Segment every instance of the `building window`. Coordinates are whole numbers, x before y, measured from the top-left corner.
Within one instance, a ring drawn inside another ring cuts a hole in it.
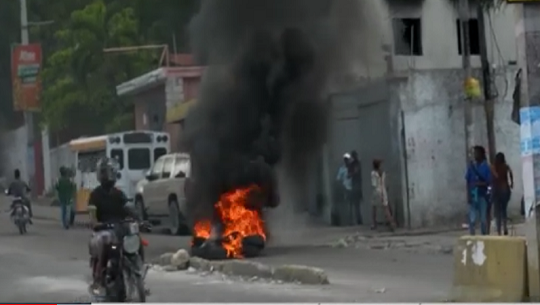
[[[470,55],[480,55],[480,42],[479,44],[480,39],[478,21],[477,19],[470,19],[468,29],[469,27],[469,35]],[[461,36],[461,30],[460,21],[458,18],[456,21],[458,52],[461,56],[462,53]]]
[[[422,37],[421,18],[394,18],[393,21],[394,43],[396,55],[408,55],[419,56],[423,55],[422,42]]]

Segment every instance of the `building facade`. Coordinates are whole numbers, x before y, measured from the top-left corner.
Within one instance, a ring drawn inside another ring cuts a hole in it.
[[[184,55],[178,67],[163,67],[150,72],[117,86],[117,95],[130,98],[134,104],[135,129],[140,130],[167,131],[171,136],[171,149],[174,151],[181,151],[181,137],[183,122],[189,108],[195,101],[204,68],[194,65],[190,56]]]
[[[329,220],[332,205],[345,206],[331,197],[337,168],[345,151],[353,149],[358,151],[363,163],[363,186],[365,202],[362,206],[365,222],[370,223],[371,205],[368,201],[371,196],[370,174],[371,160],[382,157],[387,173],[391,203],[401,225],[415,227],[446,225],[459,225],[466,220],[467,207],[464,176],[467,161],[464,132],[464,106],[462,62],[457,1],[443,0],[419,1],[365,0],[358,8],[371,12],[368,22],[375,33],[367,33],[370,42],[368,46],[359,44],[354,52],[364,54],[354,62],[355,69],[348,77],[353,85],[346,90],[338,89],[331,96],[332,111],[325,157],[326,203],[325,218]],[[510,208],[513,214],[519,212],[519,203],[522,193],[519,126],[511,120],[514,77],[518,70],[514,25],[515,21],[514,6],[505,5],[498,9],[485,13],[488,57],[493,72],[494,86],[497,96],[495,102],[495,129],[497,150],[505,153],[516,180]],[[475,143],[487,147],[487,131],[482,100],[473,102],[473,137]],[[479,37],[476,9],[470,9],[470,28],[471,64],[475,75],[480,78]]]

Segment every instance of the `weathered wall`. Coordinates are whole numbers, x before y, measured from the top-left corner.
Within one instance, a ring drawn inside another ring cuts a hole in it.
[[[27,135],[24,126],[17,129],[9,131],[0,136],[0,143],[2,154],[1,160],[2,164],[1,169],[4,171],[0,173],[0,176],[4,176],[8,178],[12,178],[14,169],[19,169],[21,172],[21,176],[27,179],[28,175],[27,162],[29,158],[26,147],[27,145]],[[32,164],[35,161],[31,160]]]
[[[45,177],[46,181],[48,178],[48,182],[52,186],[58,180],[59,176],[59,169],[63,166],[69,168],[73,168],[75,165],[75,154],[70,150],[68,142],[67,143],[50,150],[50,163],[51,169],[49,177]],[[49,189],[45,191],[52,191]]]
[[[467,209],[464,176],[466,166],[462,93],[462,70],[446,70],[418,71],[410,74],[408,81],[403,82],[397,86],[396,90],[399,94],[404,115],[405,131],[405,146],[407,157],[409,205],[411,209],[411,225],[416,226],[431,226],[451,223],[458,224],[464,221]],[[497,150],[505,153],[508,161],[514,172],[515,186],[509,210],[517,211],[522,194],[520,147],[519,146],[519,127],[510,120],[514,69],[507,69],[497,75],[497,86],[499,93],[495,108],[495,127]],[[478,103],[474,105],[474,138],[476,143],[487,148],[487,139],[483,106]]]
[[[400,122],[399,101],[394,98],[386,81],[381,81],[351,92],[336,94],[331,97],[332,108],[328,140],[329,148],[328,157],[330,182],[333,186],[333,202],[343,220],[341,225],[350,225],[348,207],[339,195],[340,185],[335,183],[337,171],[342,162],[343,154],[352,150],[357,150],[362,166],[362,187],[365,200],[361,206],[364,224],[371,225],[371,218],[372,206],[370,202],[371,194],[371,180],[370,176],[373,158],[379,158],[383,160],[383,166],[387,172],[387,183],[390,190],[389,199],[396,212],[398,220],[403,223],[404,217],[404,208],[402,195],[402,166],[400,148]],[[383,220],[381,212],[378,219]]]

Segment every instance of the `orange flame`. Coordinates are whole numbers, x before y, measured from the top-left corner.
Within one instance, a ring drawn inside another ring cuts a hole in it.
[[[246,207],[250,193],[254,191],[260,191],[259,186],[253,185],[248,187],[237,189],[221,195],[219,201],[214,205],[223,225],[222,237],[223,237],[222,245],[226,251],[229,258],[242,258],[242,241],[244,237],[258,235],[266,241],[266,236],[264,228],[264,224],[259,211],[250,209]],[[197,221],[194,227],[194,236],[206,239],[210,237],[211,231],[211,222],[208,220]]]

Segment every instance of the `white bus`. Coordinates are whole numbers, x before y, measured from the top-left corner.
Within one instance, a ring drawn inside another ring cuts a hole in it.
[[[170,135],[164,132],[142,131],[131,131],[73,140],[69,144],[70,148],[75,154],[75,181],[77,185],[76,212],[87,212],[88,196],[92,189],[98,186],[96,174],[96,168],[97,162],[100,158],[105,156],[116,159],[119,165],[119,172],[116,186],[123,191],[130,200],[133,200],[136,192],[136,184],[145,177],[146,172],[150,169],[156,160],[163,155],[168,154],[170,150]]]

